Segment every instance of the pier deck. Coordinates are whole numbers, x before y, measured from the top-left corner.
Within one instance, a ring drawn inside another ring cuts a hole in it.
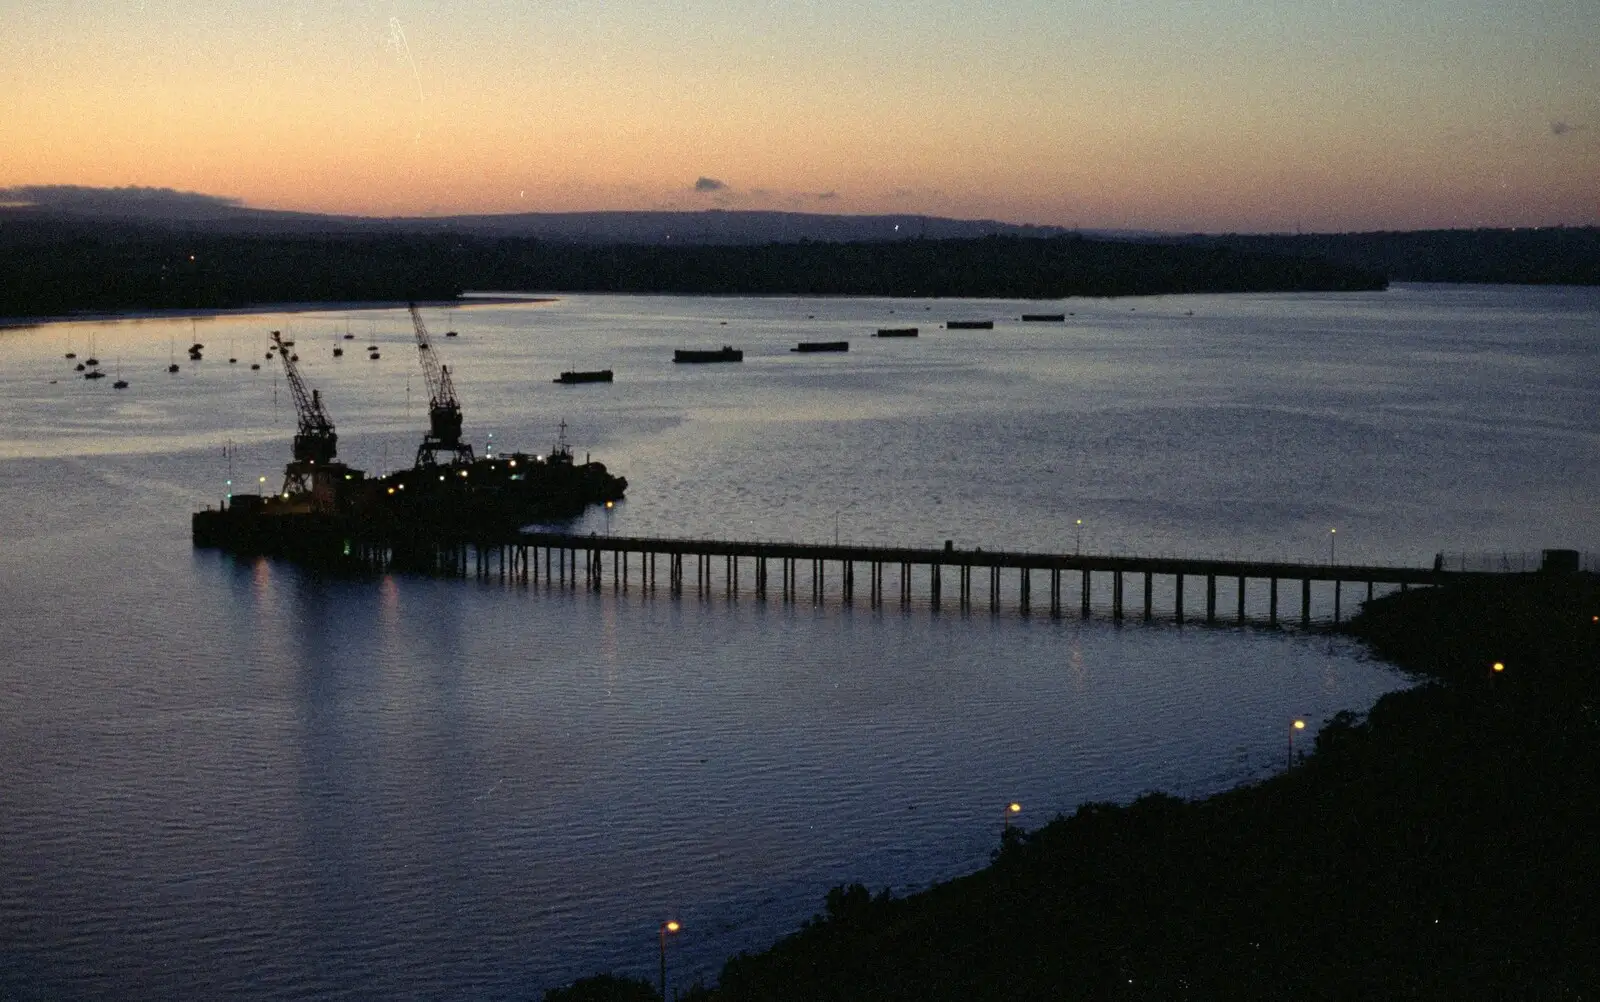
[[[1083,617],[1090,615],[1096,576],[1109,591],[1112,617],[1119,620],[1132,610],[1151,620],[1156,613],[1155,580],[1172,580],[1162,613],[1183,623],[1188,586],[1204,581],[1204,622],[1219,620],[1219,582],[1233,593],[1233,620],[1247,621],[1247,582],[1266,584],[1266,621],[1279,623],[1281,583],[1298,582],[1298,600],[1291,605],[1304,625],[1312,622],[1312,583],[1331,584],[1331,618],[1341,619],[1346,585],[1364,585],[1365,599],[1373,597],[1375,586],[1437,585],[1493,573],[1403,566],[962,549],[949,544],[933,548],[747,540],[669,538],[521,531],[490,539],[440,544],[432,558],[433,570],[466,576],[471,568],[478,577],[568,586],[628,588],[634,584],[648,591],[659,587],[658,560],[665,564],[665,582],[672,594],[683,594],[692,579],[696,594],[711,594],[718,584],[730,597],[741,594],[741,570],[749,567],[749,586],[758,599],[775,594],[790,602],[806,597],[818,604],[831,596],[849,604],[855,601],[857,572],[865,575],[865,599],[875,608],[888,601],[885,585],[892,585],[902,606],[921,599],[937,609],[946,598],[946,574],[952,578],[950,598],[967,610],[982,601],[994,612],[1002,607],[1002,578],[1014,579],[1009,597],[1024,614],[1032,610],[1035,583],[1046,585],[1049,614],[1062,615],[1065,580],[1077,576],[1076,598]],[[385,563],[384,548],[368,546],[362,551]],[[1140,589],[1139,601],[1125,595],[1130,584]],[[774,569],[781,580],[769,581]]]

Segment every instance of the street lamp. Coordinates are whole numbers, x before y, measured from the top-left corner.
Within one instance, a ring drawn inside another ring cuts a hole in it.
[[[1009,830],[1010,821],[1014,815],[1019,814],[1022,808],[1019,802],[1012,802],[1008,804],[1004,813],[1003,831]]]
[[[1080,518],[1076,520],[1076,536],[1075,553],[1081,555],[1081,541],[1083,520]]]
[[[678,920],[669,920],[662,923],[659,930],[660,964],[660,978],[659,985],[661,997],[665,1001],[666,967],[665,953],[666,941],[666,936],[670,933],[676,934],[682,928]]]
[[[614,503],[612,500],[607,500],[604,506],[605,510],[607,533],[609,538],[611,534],[611,516]]]
[[[1303,720],[1298,718],[1293,720],[1292,724],[1288,732],[1288,767],[1292,769],[1294,758],[1294,738],[1295,732],[1305,729],[1306,725]]]
[[[1334,555],[1335,553],[1336,528],[1330,528],[1330,567],[1335,563]]]

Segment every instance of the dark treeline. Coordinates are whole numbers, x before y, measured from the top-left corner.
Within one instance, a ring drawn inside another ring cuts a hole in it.
[[[462,290],[447,240],[414,234],[290,236],[190,233],[156,225],[117,221],[60,220],[22,215],[0,217],[0,316],[41,316],[83,311],[228,308],[263,303],[454,299]]]
[[[1059,238],[996,237],[888,242],[767,244],[759,246],[607,246],[558,244],[528,238],[434,233],[222,234],[124,222],[80,221],[17,213],[0,217],[0,315],[35,316],[86,310],[229,307],[277,302],[445,299],[465,290],[714,294],[781,294],[1052,298],[1192,292],[1342,290],[1383,288],[1382,274],[1297,256],[1275,256],[1219,246],[1184,246]]]
[[[1199,245],[1222,245],[1256,253],[1305,255],[1384,273],[1393,281],[1430,282],[1600,285],[1600,227],[1555,228],[1497,229],[1330,234],[1203,237],[1195,239]]]
[[[1425,677],[1425,684],[1381,698],[1365,719],[1341,713],[1317,735],[1314,754],[1269,781],[1191,803],[1152,793],[1127,806],[1088,804],[1034,832],[1003,837],[994,863],[981,872],[899,900],[856,885],[828,893],[825,913],[767,951],[730,959],[716,988],[690,997],[720,1000],[1141,999],[1588,998],[1600,979],[1600,623],[1600,585],[1592,575],[1526,577],[1398,594],[1369,603],[1350,628],[1377,652]],[[646,998],[649,986],[612,980],[580,982],[552,999]]]
[[[1381,274],[1304,258],[1268,255],[1222,247],[1181,247],[1062,237],[1051,238],[987,237],[968,240],[917,240],[886,242],[768,244],[756,247],[694,246],[567,247],[554,254],[550,246],[508,241],[478,244],[478,273],[500,277],[513,287],[561,291],[914,296],[1054,299],[1072,296],[1112,296],[1195,292],[1349,290],[1385,287]]]

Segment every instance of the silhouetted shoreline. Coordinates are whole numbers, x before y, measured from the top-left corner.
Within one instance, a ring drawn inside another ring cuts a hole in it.
[[[1600,795],[1600,582],[1591,574],[1520,576],[1387,596],[1370,603],[1345,629],[1421,681],[1413,688],[1385,696],[1365,715],[1340,713],[1316,737],[1314,753],[1271,779],[1193,802],[1151,793],[1128,805],[1087,804],[1033,832],[1007,834],[989,868],[902,899],[856,886],[829,891],[824,913],[766,951],[729,959],[714,990],[699,989],[687,997],[723,1000],[787,999],[1577,997],[1600,981]],[[646,981],[588,979],[546,995],[553,1002],[652,997]]]
[[[57,316],[89,311],[232,309],[270,302],[383,302],[457,299],[465,289],[554,292],[998,298],[1055,300],[1070,297],[1222,292],[1350,291],[1386,288],[1385,276],[1367,269],[1290,255],[1277,256],[1223,247],[1097,240],[1074,237],[775,243],[750,246],[609,245],[561,244],[523,237],[436,232],[221,233],[134,222],[0,215],[0,316]]]
[[[47,324],[85,322],[105,322],[129,320],[178,319],[237,316],[271,313],[298,313],[406,309],[411,301],[398,300],[394,301],[357,301],[262,303],[226,308],[207,307],[163,309],[86,311],[45,316],[11,317],[0,315],[0,330],[41,326]],[[426,308],[459,308],[483,305],[554,302],[554,297],[473,295],[469,298],[426,301],[418,301],[417,305]]]

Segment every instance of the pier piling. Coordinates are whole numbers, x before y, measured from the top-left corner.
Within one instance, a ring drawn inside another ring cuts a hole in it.
[[[1158,616],[1154,582],[1158,575],[1172,579],[1171,617],[1179,624],[1185,621],[1188,576],[1205,576],[1206,623],[1218,623],[1217,579],[1234,579],[1234,621],[1250,622],[1249,581],[1264,581],[1268,595],[1260,616],[1276,627],[1280,621],[1280,579],[1300,581],[1300,622],[1305,627],[1312,625],[1312,583],[1320,581],[1332,583],[1332,620],[1344,622],[1344,582],[1365,583],[1365,599],[1371,601],[1379,583],[1400,588],[1477,577],[1482,573],[1421,568],[1164,557],[1153,558],[954,549],[947,541],[943,549],[853,545],[619,537],[522,531],[464,541],[453,537],[396,539],[352,532],[343,542],[342,557],[375,572],[396,567],[430,570],[437,575],[516,585],[541,584],[549,588],[579,588],[578,564],[581,554],[585,590],[604,591],[609,553],[611,591],[623,595],[634,585],[633,555],[639,554],[638,585],[643,593],[657,590],[656,555],[666,555],[668,587],[675,596],[684,594],[686,556],[694,555],[697,595],[710,598],[719,583],[729,601],[737,601],[747,584],[742,579],[742,560],[750,557],[755,598],[765,601],[771,594],[770,571],[778,565],[783,601],[797,601],[800,562],[810,560],[813,603],[828,602],[828,564],[838,561],[840,602],[854,604],[856,566],[866,566],[870,606],[879,610],[886,601],[884,576],[889,563],[899,564],[899,605],[910,608],[916,601],[916,567],[927,566],[926,603],[933,611],[942,607],[944,566],[955,568],[960,609],[973,608],[974,575],[987,568],[990,612],[1002,612],[1005,568],[1017,570],[1017,611],[1032,615],[1034,571],[1048,571],[1050,616],[1057,619],[1064,611],[1064,572],[1076,569],[1080,580],[1080,608],[1085,617],[1092,615],[1094,573],[1110,574],[1109,616],[1118,623],[1129,617],[1128,574],[1142,574],[1144,620]],[[723,558],[722,581],[716,581],[713,559]]]

